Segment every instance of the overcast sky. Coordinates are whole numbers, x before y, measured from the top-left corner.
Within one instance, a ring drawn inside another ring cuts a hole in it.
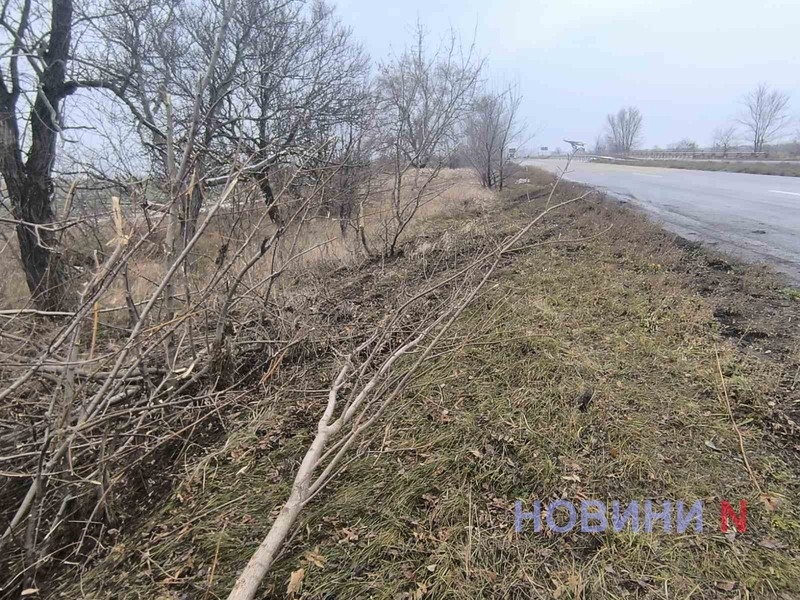
[[[794,114],[800,117],[800,0],[338,0],[339,13],[373,57],[380,58],[403,48],[418,17],[434,37],[443,35],[451,25],[469,42],[475,33],[478,46],[489,59],[489,72],[494,82],[518,81],[524,95],[523,112],[530,129],[538,132],[530,146],[566,147],[562,138],[577,139],[592,143],[601,130],[606,114],[630,103],[639,107],[644,115],[644,146],[663,146],[687,137],[703,145],[710,143],[714,129],[730,122],[740,110],[741,96],[762,81],[791,93]],[[794,138],[794,126],[787,138]]]

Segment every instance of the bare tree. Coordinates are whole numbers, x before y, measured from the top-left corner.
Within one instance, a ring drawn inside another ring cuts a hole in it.
[[[392,217],[385,222],[384,254],[395,255],[399,239],[430,191],[430,187],[456,147],[456,128],[471,105],[483,61],[476,58],[473,45],[464,50],[453,33],[432,52],[427,48],[424,29],[418,25],[414,44],[398,57],[381,66],[377,84],[378,88],[379,131],[383,134],[385,153],[391,166],[392,192]],[[406,189],[406,176],[413,172],[413,185]]]
[[[332,212],[338,220],[343,240],[348,241],[348,231],[353,230],[356,235],[356,245],[352,248],[355,252],[360,246],[369,256],[372,252],[366,236],[365,225],[365,206],[375,190],[376,171],[373,167],[375,136],[371,134],[374,127],[373,114],[367,112],[353,122],[338,128],[336,137],[329,145],[330,150],[324,160],[318,162],[313,170],[314,181],[325,180],[324,193],[325,199],[323,208],[330,217]]]
[[[607,115],[607,143],[612,152],[621,153],[627,153],[634,149],[640,143],[642,123],[642,115],[638,108],[632,106],[621,109],[616,115],[612,114]]]
[[[497,94],[488,93],[482,95],[474,101],[465,121],[463,146],[466,159],[479,178],[484,187],[503,189],[507,167],[510,157],[509,148],[522,133],[518,120],[518,112],[521,101],[521,96],[516,88],[510,87]]]
[[[789,95],[779,90],[772,89],[766,84],[762,83],[755,89],[747,94],[743,99],[744,111],[737,120],[750,135],[754,152],[762,152],[766,144],[775,139],[785,132],[791,121],[789,113]]]
[[[280,169],[290,172],[309,158],[315,167],[324,170],[326,161],[333,158],[332,146],[342,133],[350,138],[351,148],[355,148],[354,132],[361,130],[360,122],[371,109],[367,80],[368,60],[362,48],[353,41],[351,31],[340,23],[332,8],[321,2],[310,4],[297,0],[289,0],[277,4],[253,1],[252,15],[257,33],[242,66],[249,84],[238,87],[221,113],[228,124],[223,131],[230,147],[253,159],[253,166],[247,170],[257,180],[274,222],[281,223],[283,219],[274,198],[274,189]],[[298,187],[312,182],[297,180]]]
[[[16,222],[17,240],[28,287],[35,302],[40,308],[52,310],[63,308],[67,295],[64,267],[58,253],[53,202],[55,191],[52,177],[56,156],[56,142],[63,129],[61,111],[64,99],[74,92],[77,86],[69,80],[68,71],[71,65],[71,43],[73,23],[73,0],[52,0],[51,4],[22,0],[14,3],[5,2],[0,17],[0,42],[6,49],[3,53],[4,68],[0,69],[0,169],[11,203],[11,210]]]
[[[735,126],[731,125],[731,126],[717,128],[713,135],[713,148],[722,152],[722,156],[725,157],[732,148],[736,147],[738,138],[738,132]]]
[[[254,20],[247,4],[233,1],[223,3],[211,2],[198,5],[181,2],[165,4],[149,0],[108,0],[108,16],[94,21],[93,34],[100,42],[82,62],[84,78],[81,85],[106,90],[128,110],[128,114],[140,136],[141,145],[148,150],[154,170],[165,184],[162,191],[167,196],[181,195],[174,208],[183,243],[191,237],[201,208],[207,170],[211,168],[215,150],[229,158],[219,147],[220,111],[233,89],[243,84],[242,61],[254,34]]]

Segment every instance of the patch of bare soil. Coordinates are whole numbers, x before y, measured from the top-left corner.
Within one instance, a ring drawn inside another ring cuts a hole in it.
[[[764,266],[750,265],[679,238],[676,243],[686,250],[685,270],[688,285],[708,300],[714,307],[714,315],[720,325],[720,333],[743,352],[763,360],[774,361],[781,373],[780,384],[769,404],[773,410],[768,425],[776,433],[786,437],[786,443],[796,451],[800,451],[797,441],[800,434],[800,291]]]

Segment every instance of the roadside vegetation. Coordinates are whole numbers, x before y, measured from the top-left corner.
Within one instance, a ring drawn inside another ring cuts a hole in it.
[[[517,85],[493,89],[485,56],[454,32],[434,38],[420,23],[404,48],[387,57],[369,57],[330,5],[314,1],[9,0],[0,13],[0,269],[0,598],[200,598],[501,597],[723,597],[797,594],[797,301],[783,285],[676,240],[598,193],[513,164],[525,127]],[[513,502],[537,499],[704,500],[712,513],[721,499],[748,501],[748,531],[721,537],[711,525],[703,535],[533,535],[513,533]],[[642,114],[631,106],[607,120],[616,141],[629,150],[640,140]]]
[[[550,214],[501,265],[484,293],[460,316],[444,342],[377,427],[361,439],[339,475],[308,505],[262,588],[265,597],[526,598],[790,598],[800,592],[797,462],[797,319],[800,307],[768,273],[734,263],[674,238],[629,209],[593,193]],[[527,186],[511,186],[502,197],[482,195],[476,184],[462,184],[458,194],[443,199],[418,228],[403,257],[390,264],[361,264],[329,273],[311,271],[296,301],[303,314],[317,315],[312,354],[286,362],[264,384],[251,386],[246,404],[227,414],[218,441],[157,467],[171,482],[171,492],[151,494],[152,509],[127,522],[98,559],[60,583],[59,594],[82,598],[224,597],[253,548],[263,537],[288,490],[294,469],[312,437],[337,359],[325,351],[340,333],[368,329],[386,314],[386,300],[431,284],[536,216],[545,206],[584,195],[583,188],[567,183],[550,199],[551,176],[529,169]],[[681,534],[514,532],[514,502],[538,500],[704,500],[706,531]],[[719,532],[720,500],[748,501],[747,532]]]
[[[251,567],[244,567],[232,599],[251,600],[293,530],[300,509],[336,477],[363,431],[382,417],[415,376],[411,367],[398,380],[395,368],[405,358],[430,355],[525,231],[518,231],[497,247],[486,246],[459,270],[408,297],[399,285],[379,303],[386,313],[353,329],[340,329],[335,320],[342,311],[355,313],[365,298],[347,292],[318,315],[310,301],[328,289],[339,271],[369,265],[381,273],[409,252],[419,224],[445,208],[450,215],[480,210],[481,195],[513,178],[512,151],[522,128],[517,115],[520,98],[513,88],[492,91],[482,83],[491,77],[477,48],[453,32],[435,39],[419,24],[405,49],[373,63],[329,5],[319,2],[242,0],[163,3],[125,0],[84,4],[66,0],[8,2],[0,16],[0,127],[2,307],[0,317],[0,596],[11,598],[49,593],[67,565],[87,565],[106,551],[128,522],[147,515],[173,487],[162,475],[227,437],[230,416],[249,410],[254,388],[270,395],[280,369],[302,364],[301,389],[314,379],[329,389],[330,407],[316,416],[324,422],[284,503],[285,510],[262,549],[253,543]],[[325,382],[327,370],[308,372],[316,356],[337,357],[340,374]],[[459,165],[482,177],[476,189]]]
[[[692,170],[715,171],[796,177],[800,176],[800,163],[794,162],[768,162],[746,161],[730,161],[676,160],[641,159],[637,160],[620,158],[621,159],[611,159],[600,157],[592,158],[592,162],[643,167],[654,167]]]

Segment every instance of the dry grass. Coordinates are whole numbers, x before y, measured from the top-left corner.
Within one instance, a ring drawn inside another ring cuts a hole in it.
[[[27,305],[29,297],[29,293],[20,261],[18,255],[18,247],[13,230],[9,227],[3,226],[2,246],[0,248],[0,269],[4,273],[0,281],[0,307],[4,308],[19,307]]]
[[[774,162],[770,163],[764,162],[681,160],[660,160],[656,159],[638,160],[617,160],[609,161],[597,158],[595,162],[606,162],[612,164],[621,164],[625,165],[711,171],[720,171],[742,173],[785,176],[794,177],[800,177],[800,163],[794,162]]]
[[[338,219],[312,210],[300,224],[292,226],[277,249],[271,249],[259,265],[248,274],[244,283],[254,295],[263,292],[273,268],[287,262],[284,279],[294,280],[311,271],[323,273],[343,267],[352,267],[364,262],[365,255],[353,231],[343,238]],[[197,245],[190,258],[189,288],[194,295],[202,290],[217,267],[215,262],[224,244],[235,249],[254,229],[256,234],[248,250],[236,263],[241,267],[258,249],[261,240],[275,234],[275,226],[265,218],[265,208],[258,194],[249,186],[243,186],[233,202],[218,213],[205,235]],[[133,302],[141,303],[150,296],[165,272],[163,245],[167,224],[161,213],[151,212],[151,232],[139,207],[129,206],[125,226],[133,240],[147,237],[147,242],[128,264],[128,275]],[[420,230],[415,224],[466,211],[482,211],[493,195],[481,188],[470,170],[444,170],[426,196],[415,221],[402,238],[402,242],[418,238]],[[102,212],[83,215],[84,223],[66,233],[63,245],[67,250],[66,259],[69,264],[92,268],[96,258],[101,262],[115,233],[108,214]],[[29,294],[18,256],[18,248],[13,226],[1,225],[0,267],[5,275],[0,283],[0,308],[29,307]],[[376,250],[381,249],[382,223],[389,217],[389,190],[376,189],[366,206],[365,231],[369,246]],[[128,321],[124,283],[120,279],[98,302],[102,314],[101,331],[124,326]],[[84,276],[73,271],[72,287],[79,290]],[[406,183],[413,188],[413,180]]]
[[[93,294],[77,316],[61,314],[43,318],[30,312],[2,311],[0,376],[6,382],[0,418],[2,473],[0,492],[8,544],[0,556],[0,594],[8,598],[21,590],[12,587],[47,578],[62,560],[83,561],[96,545],[101,549],[108,525],[149,513],[149,502],[141,496],[142,482],[172,468],[176,456],[193,457],[203,445],[213,445],[222,433],[228,414],[238,411],[253,384],[271,379],[263,367],[277,371],[281,365],[323,352],[345,334],[324,319],[346,307],[335,302],[327,311],[309,315],[305,309],[330,287],[332,273],[372,265],[380,272],[397,258],[365,256],[353,239],[342,240],[339,221],[325,217],[322,208],[290,197],[289,223],[282,237],[264,254],[264,249],[277,235],[260,200],[243,185],[233,197],[227,194],[221,211],[203,223],[207,228],[168,290],[164,281],[166,269],[164,215],[154,212],[147,218],[128,202],[123,232],[129,239],[123,250],[134,254],[98,286],[87,284],[99,273],[109,274],[103,262],[124,255],[106,215],[94,212],[65,234],[64,246],[75,295],[87,289]],[[463,182],[463,173],[446,173],[428,190],[422,210],[429,220],[453,210],[450,188]],[[16,309],[26,307],[27,297],[21,284],[4,298]],[[366,236],[380,237],[380,215],[368,214]],[[5,232],[10,240],[0,261],[15,266],[13,231]],[[374,213],[384,208],[386,195],[376,191],[366,206]],[[16,535],[22,518],[32,525],[22,538]],[[31,504],[31,497],[41,501],[41,510]],[[52,438],[60,440],[50,455]],[[43,548],[58,546],[53,555]]]
[[[727,339],[714,315],[717,297],[698,294],[696,273],[712,261],[706,254],[685,246],[630,211],[596,199],[565,209],[534,232],[533,247],[511,259],[486,295],[463,316],[445,351],[434,357],[395,413],[361,446],[343,474],[311,505],[266,585],[264,598],[284,598],[289,573],[304,567],[303,598],[794,598],[800,594],[800,517],[796,443],[775,433],[770,425],[775,404],[797,402],[796,387],[784,398],[785,375],[797,365],[743,350]],[[254,388],[250,411],[240,415],[226,442],[176,472],[182,483],[138,529],[120,536],[106,558],[61,588],[69,598],[221,598],[268,527],[316,421],[334,359],[324,353],[285,370],[279,386],[264,397]],[[308,310],[323,314],[342,331],[369,325],[402,282],[411,284],[493,236],[512,230],[542,206],[513,199],[528,190],[533,197],[550,183],[538,172],[531,187],[496,202],[467,188],[491,210],[464,216],[456,193],[414,233],[423,238],[394,265],[362,265],[328,276]],[[705,500],[707,530],[701,534],[515,534],[513,503],[535,499]],[[727,537],[719,533],[714,508],[722,498],[748,500],[748,532]],[[717,371],[716,350],[755,481],[775,502],[764,503],[744,465]],[[589,389],[593,399],[584,413],[575,400]],[[562,198],[579,188],[565,184]]]

